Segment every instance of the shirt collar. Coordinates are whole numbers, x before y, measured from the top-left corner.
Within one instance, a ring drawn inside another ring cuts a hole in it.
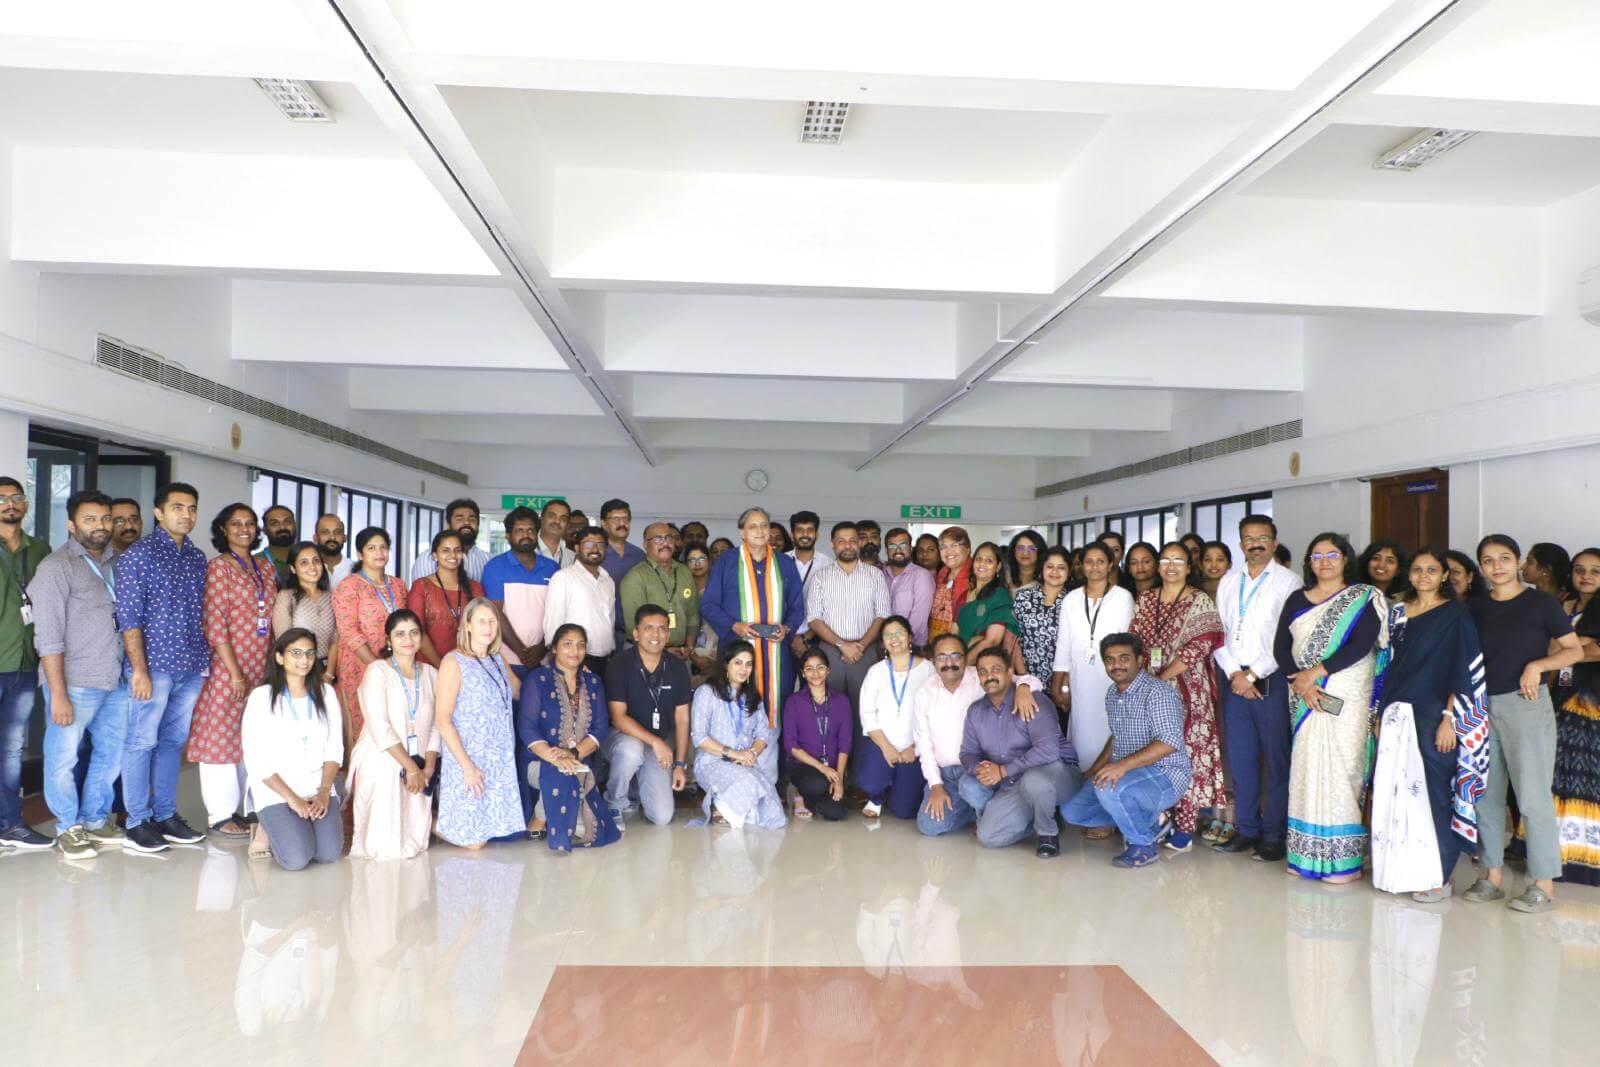
[[[94,560],[98,564],[108,563],[115,558],[114,544],[108,542],[105,552],[99,556],[95,556],[84,546],[74,538],[69,538],[64,547],[68,554]]]
[[[1113,682],[1112,689],[1121,697],[1131,697],[1139,695],[1152,683],[1153,679],[1145,670],[1141,669],[1126,691],[1118,690]]]

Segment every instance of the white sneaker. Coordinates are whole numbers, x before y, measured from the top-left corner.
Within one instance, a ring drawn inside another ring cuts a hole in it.
[[[863,805],[863,816],[868,819],[878,819],[881,814],[882,806],[876,802],[869,800]]]

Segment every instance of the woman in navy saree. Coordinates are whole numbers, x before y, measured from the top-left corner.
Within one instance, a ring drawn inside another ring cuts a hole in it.
[[[574,847],[600,847],[616,841],[620,836],[589,763],[609,732],[608,708],[600,679],[583,666],[587,648],[586,633],[580,625],[571,623],[559,627],[551,639],[554,666],[531,669],[523,682],[518,715],[518,740],[533,754],[547,826],[549,849],[566,854]]]

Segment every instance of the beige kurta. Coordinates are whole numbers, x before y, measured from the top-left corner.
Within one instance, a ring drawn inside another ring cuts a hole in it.
[[[440,738],[434,723],[434,697],[437,675],[434,668],[417,661],[422,673],[415,721],[408,725],[407,691],[415,693],[409,680],[404,682],[389,660],[372,663],[360,683],[359,696],[365,717],[360,735],[351,754],[349,778],[353,816],[351,856],[378,859],[403,859],[418,855],[428,848],[431,817],[431,797],[406,793],[401,778],[401,768],[386,750],[395,744],[406,745],[408,735],[415,734],[418,754],[440,751]]]

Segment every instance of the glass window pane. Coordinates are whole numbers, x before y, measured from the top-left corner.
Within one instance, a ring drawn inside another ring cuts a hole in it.
[[[274,481],[270,476],[262,475],[252,484],[252,497],[251,506],[259,517],[272,502]]]
[[[1270,517],[1273,515],[1272,498],[1268,496],[1252,501],[1252,511]]]
[[[1195,528],[1198,535],[1206,542],[1217,540],[1217,508],[1213,506],[1205,506],[1195,510]]]
[[[1246,513],[1246,507],[1244,501],[1232,501],[1219,506],[1219,526],[1220,530],[1219,539],[1233,547],[1238,544],[1238,523]]]

